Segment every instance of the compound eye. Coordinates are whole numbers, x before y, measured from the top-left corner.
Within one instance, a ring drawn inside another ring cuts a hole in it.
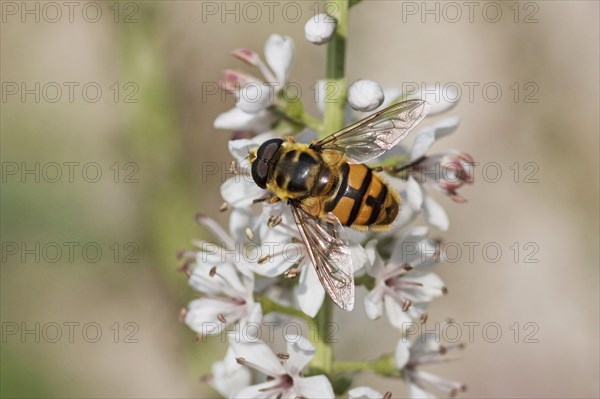
[[[266,189],[266,185],[267,181],[269,165],[264,159],[256,159],[252,164],[251,170],[251,174],[254,181],[261,189]]]
[[[258,149],[256,158],[252,164],[251,171],[252,178],[259,187],[266,190],[267,179],[269,170],[269,164],[275,154],[283,142],[283,139],[272,139],[264,142]]]
[[[281,145],[283,141],[282,139],[271,139],[264,142],[259,148],[257,152],[257,159],[263,159],[267,161],[270,161]]]

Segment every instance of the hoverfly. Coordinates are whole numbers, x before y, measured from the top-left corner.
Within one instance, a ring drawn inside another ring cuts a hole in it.
[[[399,194],[388,185],[383,177],[364,164],[376,158],[399,143],[427,115],[429,104],[421,100],[408,100],[396,104],[363,119],[319,141],[308,144],[297,143],[290,137],[285,141],[279,138],[267,140],[259,147],[250,151],[249,158],[252,178],[259,187],[269,190],[272,196],[269,202],[286,201],[290,207],[306,249],[322,285],[335,303],[344,310],[352,310],[354,303],[354,276],[353,263],[343,225],[362,230],[382,231],[388,229],[398,214],[401,200]]]

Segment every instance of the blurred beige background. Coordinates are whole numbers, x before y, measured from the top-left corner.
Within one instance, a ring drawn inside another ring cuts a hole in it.
[[[207,2],[78,3],[70,23],[66,6],[61,5],[63,16],[52,24],[55,13],[38,2],[40,21],[18,9],[25,3],[2,2],[1,51],[2,108],[1,112],[2,204],[1,328],[1,397],[213,397],[215,392],[197,380],[226,349],[216,340],[206,344],[192,344],[192,333],[178,322],[178,312],[194,294],[176,268],[175,251],[205,233],[193,223],[193,215],[198,209],[214,214],[221,201],[218,190],[221,180],[215,175],[203,180],[202,163],[230,161],[225,147],[230,134],[212,128],[214,118],[234,103],[206,92],[206,84],[218,80],[225,67],[250,71],[228,55],[232,49],[243,47],[260,51],[270,33],[289,35],[296,41],[296,58],[291,79],[302,87],[305,103],[310,103],[312,83],[323,77],[325,48],[312,45],[303,38],[303,24],[321,3],[298,2],[301,19],[279,2],[270,24],[267,8],[259,1],[263,16],[253,23],[243,16],[241,3],[238,23],[232,15],[207,13]],[[431,369],[466,383],[470,389],[460,396],[486,398],[599,397],[598,173],[599,167],[599,2],[541,2],[501,3],[502,17],[494,24],[481,14],[487,3],[478,3],[470,23],[466,7],[456,24],[448,20],[455,17],[439,2],[440,21],[430,14],[421,22],[422,2],[365,1],[351,10],[347,66],[348,81],[370,77],[385,87],[401,87],[404,82],[456,82],[463,88],[462,102],[450,113],[462,117],[459,132],[437,144],[435,149],[456,148],[469,152],[482,164],[498,162],[504,175],[495,184],[477,168],[475,185],[461,191],[470,201],[460,205],[438,196],[450,215],[450,231],[434,234],[465,248],[465,242],[479,242],[472,262],[464,252],[460,261],[439,268],[450,294],[431,303],[430,323],[451,317],[459,323],[498,323],[503,333],[496,344],[485,339],[479,326],[459,361]],[[353,314],[335,314],[341,328],[337,350],[340,358],[367,358],[393,349],[398,337],[385,321],[368,322],[360,305]],[[97,263],[88,262],[76,249],[73,262],[65,254],[55,263],[7,253],[9,243],[37,243],[98,243],[104,252]],[[8,174],[7,167],[70,162],[97,163],[103,174],[98,183],[89,183],[76,173],[72,183],[64,176],[56,183]],[[78,82],[73,103],[68,101],[66,88],[57,103],[7,94],[11,83]],[[79,322],[71,344],[63,327],[62,338],[54,344],[44,337],[9,335],[9,328]],[[402,383],[366,375],[356,379],[404,396]],[[95,104],[84,99],[80,88],[91,81],[102,87],[102,97]],[[498,263],[487,262],[480,250],[485,243],[495,243],[504,251]],[[103,336],[94,344],[83,338],[80,331],[86,323],[97,323]],[[498,102],[486,101],[481,88],[492,81],[503,89]],[[528,161],[537,164],[536,183],[525,183]],[[525,343],[525,323],[534,323],[536,343]],[[532,97],[537,103],[524,103],[530,81],[539,89]],[[81,15],[85,8],[91,21],[97,6],[102,14],[94,24]],[[478,82],[471,102],[465,82]],[[521,250],[517,263],[510,248],[516,241]],[[517,162],[521,167],[517,183],[510,166]],[[535,247],[537,263],[523,262]],[[134,249],[133,263],[125,263],[125,256]],[[518,343],[514,338],[514,323],[519,323]],[[520,89],[518,101],[514,100],[514,82]],[[129,93],[138,103],[124,102]],[[136,181],[124,182],[131,172]],[[126,169],[130,161],[139,169]],[[523,23],[528,16],[538,22]],[[226,3],[208,2],[221,8]]]

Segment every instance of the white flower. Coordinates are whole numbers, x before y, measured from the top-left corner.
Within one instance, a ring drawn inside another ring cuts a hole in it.
[[[409,387],[410,395],[412,399],[421,398],[435,398],[434,395],[426,390],[426,386],[431,387],[441,392],[446,396],[454,397],[461,391],[466,391],[466,386],[462,383],[445,379],[436,375],[419,369],[421,366],[440,363],[444,363],[455,359],[450,359],[445,356],[450,352],[455,350],[465,348],[463,343],[442,346],[440,342],[439,334],[433,334],[430,332],[418,336],[410,346],[405,337],[400,339],[396,348],[396,367],[403,370],[404,378]]]
[[[223,90],[236,94],[236,108],[219,115],[214,122],[214,127],[222,129],[251,131],[257,133],[265,132],[276,122],[278,117],[269,107],[274,104],[277,92],[283,88],[287,82],[294,55],[294,44],[291,38],[273,34],[266,42],[264,51],[266,64],[257,53],[247,49],[237,49],[232,54],[239,59],[259,69],[264,78],[265,82],[251,76],[238,72],[225,70],[224,79],[221,83]]]
[[[269,82],[277,86],[282,87],[287,82],[294,57],[295,46],[293,40],[289,37],[274,34],[270,36],[265,45],[264,51],[267,63],[275,75],[276,81],[269,80]]]
[[[369,80],[358,80],[351,85],[348,91],[348,101],[353,109],[365,112],[377,109],[384,101],[384,93],[381,87],[376,82]]]
[[[306,398],[334,398],[334,393],[331,384],[325,375],[302,377],[302,371],[315,354],[315,348],[308,340],[301,336],[295,335],[286,335],[287,347],[287,353],[275,355],[263,341],[230,340],[230,345],[240,364],[250,367],[266,375],[270,380],[259,384],[250,386],[234,394],[234,398],[295,398],[299,397]]]
[[[474,181],[474,160],[469,154],[453,150],[447,150],[442,153],[426,156],[422,161],[418,162],[410,169],[410,176],[420,183],[426,183],[435,188],[443,192],[456,202],[464,202],[467,200],[455,191],[465,184],[472,184]]]
[[[214,127],[219,129],[236,130],[246,130],[259,133],[267,130],[272,126],[275,121],[275,117],[272,113],[265,109],[253,114],[245,112],[241,109],[237,107],[218,115],[214,122]]]
[[[250,385],[252,376],[249,370],[238,363],[231,348],[228,349],[224,359],[212,364],[212,374],[202,379],[208,383],[224,397],[231,397],[242,389]]]
[[[186,256],[195,258],[186,265],[186,272],[189,276],[189,284],[205,296],[191,301],[184,313],[184,321],[193,330],[202,336],[218,334],[228,325],[236,323],[243,325],[250,323],[259,323],[262,319],[262,309],[260,304],[255,302],[253,297],[254,285],[254,279],[240,254],[236,254],[235,245],[232,238],[223,231],[214,220],[204,216],[199,216],[199,222],[209,229],[221,241],[219,245],[208,243],[200,242],[201,250]]]
[[[258,147],[266,140],[273,137],[270,133],[266,133],[249,139],[230,140],[228,144],[229,150],[235,159],[237,166],[236,174],[224,182],[220,188],[221,196],[229,207],[236,209],[246,209],[252,205],[256,199],[258,199],[267,194],[267,191],[260,188],[253,180],[250,174],[250,165],[247,159],[250,149]]]
[[[424,127],[416,135],[409,153],[409,158],[404,169],[408,173],[407,188],[407,201],[415,210],[422,209],[427,221],[440,230],[447,230],[449,225],[448,217],[442,207],[422,189],[422,184],[427,183],[445,192],[455,201],[459,202],[464,200],[454,191],[465,183],[472,183],[472,174],[473,160],[469,155],[461,153],[447,153],[451,158],[445,158],[446,154],[430,156],[425,155],[437,140],[452,133],[457,129],[459,122],[459,117],[449,117],[429,126]]]
[[[184,322],[193,330],[202,335],[211,335],[220,333],[226,326],[236,323],[243,325],[247,323],[259,323],[262,319],[262,312],[260,304],[254,302],[253,296],[254,280],[245,276],[240,279],[233,267],[225,263],[213,268],[203,264],[194,265],[190,279],[190,284],[199,291],[207,293],[204,297],[196,299],[189,303]]]
[[[320,13],[309,19],[305,25],[305,36],[307,40],[314,44],[320,45],[326,43],[331,40],[335,32],[336,26],[336,22],[334,18],[324,13]]]
[[[289,277],[299,276],[299,281],[295,289],[298,307],[309,316],[314,317],[322,305],[325,296],[325,292],[315,270],[290,211],[286,204],[279,203],[271,206],[264,205],[262,215],[253,219],[238,218],[236,223],[255,223],[251,225],[231,225],[230,229],[238,231],[248,228],[252,231],[253,243],[257,245],[256,251],[261,255],[254,256],[255,261],[248,263],[248,267],[255,273],[272,278],[283,274]],[[355,270],[362,268],[367,260],[364,250],[358,243],[351,241],[350,246]],[[272,220],[277,220],[277,224],[273,226]]]
[[[250,82],[243,85],[237,93],[237,107],[246,113],[251,114],[255,114],[266,109],[269,106],[274,103],[275,97],[274,90],[273,92],[272,87],[261,82]]]
[[[395,244],[389,259],[386,264],[376,250],[376,241],[369,242],[365,248],[371,262],[367,267],[367,273],[375,278],[375,286],[364,299],[365,308],[368,318],[375,319],[381,317],[384,307],[389,321],[395,327],[403,331],[412,324],[413,320],[424,319],[426,306],[431,300],[444,294],[446,290],[441,279],[435,274],[428,270],[438,263],[440,257],[439,250],[435,242],[426,238],[427,229],[423,227],[417,227],[410,230]]]
[[[457,202],[465,201],[454,191],[464,184],[472,183],[472,172],[473,160],[469,155],[451,150],[441,154],[429,156],[425,154],[439,138],[449,135],[457,129],[459,122],[459,117],[448,117],[421,129],[416,133],[411,148],[400,145],[392,149],[377,160],[388,165],[383,171],[390,173],[390,182],[396,189],[400,191],[407,204],[415,211],[421,211],[428,223],[440,230],[447,230],[449,226],[449,221],[446,213],[441,205],[422,188],[424,184],[432,185],[436,189],[444,192],[452,199]],[[389,167],[389,160],[396,157],[402,160],[397,166]],[[403,189],[399,186],[397,176],[405,180]]]

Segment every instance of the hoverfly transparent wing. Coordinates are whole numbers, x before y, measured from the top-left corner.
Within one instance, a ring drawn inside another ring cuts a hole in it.
[[[430,108],[429,104],[422,100],[408,100],[390,106],[347,127],[310,146],[316,151],[329,150],[335,150],[345,154],[351,163],[364,163],[379,156],[399,143],[427,114]]]
[[[354,305],[354,276],[353,263],[348,243],[343,227],[337,217],[331,213],[321,217],[316,217],[307,213],[300,205],[292,203],[291,209],[304,244],[322,285],[334,302],[341,308],[348,311],[352,310]]]

